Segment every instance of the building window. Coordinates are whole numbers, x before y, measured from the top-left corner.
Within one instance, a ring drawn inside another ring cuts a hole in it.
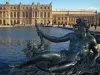
[[[5,10],[7,8],[4,7],[3,9]]]
[[[65,20],[67,20],[67,17],[65,17]]]
[[[35,17],[37,17],[37,12],[35,12]]]
[[[54,17],[54,20],[56,20],[56,17]]]
[[[63,24],[63,20],[62,23],[60,24]]]
[[[0,24],[2,24],[2,21],[0,19]]]
[[[35,10],[39,9],[37,8],[36,6]]]
[[[13,8],[16,9],[16,7]]]
[[[16,17],[16,12],[14,12],[14,17]]]
[[[30,10],[29,14],[29,17],[32,17],[32,12]]]
[[[14,24],[16,24],[16,20],[14,20]]]
[[[1,11],[2,7],[0,7],[0,9]]]
[[[58,17],[58,20],[60,20],[60,17]]]
[[[58,22],[58,25],[60,25],[60,22]]]
[[[11,23],[12,25],[12,21],[11,19]]]
[[[63,16],[62,19],[63,21]]]
[[[43,12],[41,12],[41,19],[43,16]]]
[[[19,12],[17,12],[17,17],[19,17]]]
[[[50,12],[48,12],[48,18],[50,18]]]
[[[12,12],[11,13],[11,17],[13,17]]]
[[[28,12],[26,12],[26,17],[28,17]]]
[[[5,12],[4,10],[3,13],[3,17],[6,17]]]
[[[4,19],[3,22],[4,26],[6,24]]]
[[[23,17],[25,17],[25,12],[23,12]]]
[[[46,17],[46,12],[44,12],[44,17]]]
[[[19,20],[18,19],[17,24],[20,24]]]
[[[2,11],[0,11],[0,17],[2,17]]]
[[[44,20],[45,25],[46,24],[46,20]]]
[[[2,8],[3,10],[3,7]]]
[[[33,13],[33,18],[34,16],[34,11]]]
[[[35,24],[37,24],[37,20],[35,20]]]
[[[46,9],[46,7],[43,8]]]
[[[42,10],[42,7],[41,8]]]

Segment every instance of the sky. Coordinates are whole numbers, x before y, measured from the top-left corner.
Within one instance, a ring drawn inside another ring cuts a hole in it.
[[[48,4],[52,2],[52,8],[55,9],[96,9],[99,13],[100,11],[100,0],[4,0],[0,0],[0,4],[4,4],[6,1],[8,1],[12,4],[20,4],[18,3],[22,2],[22,4],[32,4],[33,1],[36,5],[39,1],[41,4]]]

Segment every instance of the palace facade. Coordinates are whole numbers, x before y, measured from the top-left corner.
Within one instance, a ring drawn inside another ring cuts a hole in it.
[[[31,5],[25,5],[21,3],[19,4],[13,4],[15,5],[9,4],[7,1],[6,4],[0,4],[0,24],[10,24],[8,25],[12,24],[10,25],[17,24],[30,24],[41,23],[45,24],[43,23],[48,23],[48,21],[52,21],[52,7],[51,3],[47,5],[48,4],[43,5],[39,3],[35,5],[33,2]]]
[[[96,24],[96,19],[97,11],[95,10],[82,10],[84,9],[76,10],[68,10],[64,9],[60,10],[62,9],[58,10],[56,9],[52,11],[52,16],[53,14],[52,19],[53,24],[55,24],[62,25],[60,24],[72,25],[76,24],[76,19],[79,18],[86,18],[89,22],[89,24]]]
[[[0,4],[0,25],[13,25],[17,24],[19,25],[26,24],[24,25],[30,24],[28,25],[33,25],[37,23],[42,24],[48,24],[48,23],[60,25],[62,24],[66,24],[67,26],[67,24],[71,25],[76,24],[76,19],[79,18],[86,18],[89,22],[89,24],[100,24],[100,13],[96,13],[98,12],[95,10],[82,10],[84,9],[76,10],[71,10],[61,9],[63,10],[52,9],[52,5],[51,3],[49,4],[42,4],[38,3],[36,4],[32,3],[31,5],[21,4],[23,3],[17,4],[9,4],[9,2],[6,2],[6,4]]]

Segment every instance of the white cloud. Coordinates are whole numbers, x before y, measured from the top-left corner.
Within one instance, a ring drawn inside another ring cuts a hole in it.
[[[98,8],[94,7],[90,7],[86,9],[93,9],[98,10]]]

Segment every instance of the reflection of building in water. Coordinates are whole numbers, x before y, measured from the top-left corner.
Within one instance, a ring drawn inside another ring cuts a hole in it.
[[[52,6],[51,2],[50,4],[42,4],[38,3],[36,4],[32,3],[31,5],[21,4],[23,3],[17,4],[9,4],[9,2],[6,2],[6,4],[0,4],[0,24],[20,24],[18,25],[23,24],[33,24],[38,23],[42,24],[40,23],[45,24],[45,23],[47,24],[49,22],[53,24],[71,24],[71,25],[76,23],[76,18],[83,17],[81,18],[86,18],[88,19],[90,24],[96,24],[100,22],[100,16],[97,16],[100,14],[95,10],[85,10],[87,9],[83,10],[84,9],[76,10],[67,10],[65,9],[61,10],[53,9],[52,11]]]

